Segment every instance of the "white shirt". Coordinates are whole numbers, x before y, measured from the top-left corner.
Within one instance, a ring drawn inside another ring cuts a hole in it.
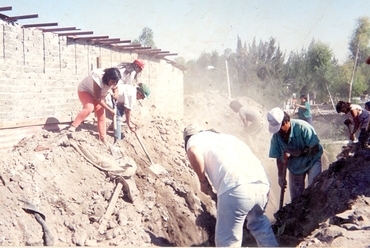
[[[126,68],[122,68],[124,69],[120,69],[121,77],[121,79],[124,84],[133,85],[135,84],[135,78],[136,74],[137,74],[135,70],[128,74],[125,74],[125,72]]]
[[[213,186],[217,191],[218,196],[230,189],[242,184],[257,183],[262,183],[270,185],[266,172],[260,160],[256,157],[245,143],[232,135],[215,133],[211,131],[204,131],[194,135],[188,140],[187,149],[195,145],[200,151],[204,158],[205,173],[206,173]]]
[[[120,102],[124,104],[125,108],[132,109],[135,105],[137,101],[136,94],[137,91],[136,86],[131,85],[127,84],[119,83],[117,84],[118,96],[117,102]]]
[[[93,97],[94,93],[94,83],[96,83],[101,89],[101,97],[105,97],[108,93],[108,92],[111,88],[111,86],[105,85],[103,82],[102,78],[104,74],[104,69],[95,69],[90,72],[90,74],[81,81],[78,86],[78,91],[82,92],[86,92],[92,95]]]
[[[348,117],[353,119],[351,112],[353,110],[359,110],[359,114],[358,118],[360,123],[360,128],[366,128],[368,123],[369,117],[369,113],[368,111],[364,111],[360,105],[356,104],[350,104],[350,110],[347,114]]]

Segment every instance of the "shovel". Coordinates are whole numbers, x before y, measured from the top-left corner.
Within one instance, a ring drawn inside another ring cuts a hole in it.
[[[286,178],[287,168],[287,164],[289,155],[288,154],[284,152],[283,163],[283,172],[282,177],[285,178]],[[279,210],[282,209],[284,201],[284,199],[285,187],[281,187],[280,197],[279,204]]]
[[[115,141],[110,147],[110,151],[115,160],[122,158],[122,154],[119,148],[120,147],[115,146]],[[114,109],[114,112],[115,114],[112,119],[113,119],[113,126],[114,134],[117,128],[117,124],[116,117],[117,112],[116,101],[115,101],[112,96],[112,101]]]
[[[134,132],[136,137],[138,140],[140,144],[147,156],[150,162],[151,166],[148,168],[152,170],[153,174],[154,173],[157,175],[162,174],[166,174],[167,172],[165,168],[159,164],[154,164],[150,156],[145,147],[141,141],[137,133],[138,132]]]

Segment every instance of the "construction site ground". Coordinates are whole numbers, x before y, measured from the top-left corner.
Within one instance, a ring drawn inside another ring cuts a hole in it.
[[[366,149],[336,163],[336,154],[341,151],[341,145],[331,147],[323,155],[323,175],[294,203],[290,205],[290,194],[286,193],[284,208],[278,211],[280,189],[278,185],[275,161],[268,157],[270,137],[265,117],[268,110],[260,104],[248,98],[237,99],[245,106],[249,106],[261,115],[261,129],[249,131],[244,128],[238,116],[228,106],[230,99],[216,91],[187,95],[184,102],[184,119],[176,119],[163,116],[156,106],[147,106],[145,101],[133,113],[133,120],[138,126],[137,137],[123,125],[125,138],[117,144],[123,157],[116,160],[112,155],[110,148],[99,142],[96,124],[90,119],[80,126],[75,133],[44,130],[20,141],[11,152],[2,155],[0,159],[0,200],[2,205],[0,215],[0,246],[40,246],[44,245],[67,246],[214,246],[214,230],[216,219],[216,205],[210,197],[200,192],[197,177],[186,159],[182,136],[184,126],[195,122],[206,128],[214,128],[218,131],[235,135],[248,144],[264,165],[271,181],[270,201],[265,212],[273,225],[280,246],[320,247],[337,246],[367,247],[370,243],[368,229],[370,225],[369,191],[370,177],[367,166],[370,155]],[[242,246],[257,246],[253,238],[246,229]],[[325,122],[316,123],[319,130],[325,130]],[[108,144],[113,143],[112,131],[108,131]]]

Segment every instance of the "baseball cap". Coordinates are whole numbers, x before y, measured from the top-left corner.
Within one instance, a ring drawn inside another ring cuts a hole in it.
[[[133,61],[133,63],[140,67],[142,69],[144,69],[144,62],[141,60],[136,59],[136,60]]]
[[[149,98],[150,92],[151,94],[150,88],[146,85],[142,83],[141,82],[138,86],[138,90],[146,97],[144,98]]]
[[[267,119],[269,123],[269,132],[272,133],[276,133],[280,130],[284,116],[284,112],[278,107],[274,107],[267,115]]]
[[[185,142],[186,137],[189,136],[193,135],[202,131],[204,130],[199,126],[196,124],[191,124],[186,127],[185,128],[183,132],[183,138]]]

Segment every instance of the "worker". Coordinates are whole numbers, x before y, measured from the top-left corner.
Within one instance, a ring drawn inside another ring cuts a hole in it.
[[[365,148],[369,145],[367,145],[367,141],[369,137],[369,131],[367,130],[367,126],[369,121],[369,117],[370,115],[368,111],[364,110],[363,110],[361,106],[357,104],[352,104],[348,102],[340,101],[336,104],[336,109],[337,113],[343,113],[347,115],[348,119],[345,120],[344,124],[348,126],[348,129],[350,133],[349,138],[352,141],[354,141],[356,132],[360,129],[360,132],[358,138],[359,143],[361,148]],[[350,127],[352,125],[354,125],[352,129],[352,131]]]
[[[215,234],[215,240],[216,246],[241,246],[242,240],[244,220],[247,219],[247,227],[256,240],[259,246],[278,246],[276,239],[272,231],[271,225],[264,211],[268,201],[268,196],[270,188],[270,184],[263,166],[260,161],[252,152],[248,146],[236,137],[230,135],[218,133],[213,130],[204,130],[195,124],[191,124],[184,129],[183,134],[187,156],[191,165],[198,177],[201,191],[210,195],[211,184],[217,192],[217,218]]]
[[[144,69],[144,62],[141,60],[137,59],[132,62],[133,63],[128,63],[124,62],[119,64],[117,67],[120,71],[122,76],[122,80],[124,84],[135,85],[137,81],[137,77],[140,72]]]
[[[114,104],[116,104],[116,124],[117,122],[116,128],[114,131],[114,143],[122,139],[121,124],[122,118],[124,114],[126,118],[126,123],[128,127],[132,132],[136,132],[136,126],[131,124],[133,123],[130,120],[131,115],[131,111],[136,104],[137,100],[142,100],[140,99],[148,98],[150,94],[150,89],[146,84],[140,83],[136,86],[128,84],[124,84],[121,80],[117,85],[117,93],[115,97],[112,91],[107,97],[107,102],[110,107],[114,109]],[[109,117],[113,118],[110,114]],[[113,125],[110,127],[113,128]]]
[[[230,102],[229,107],[236,113],[238,113],[244,127],[247,131],[249,133],[257,132],[262,126],[262,124],[260,120],[260,117],[256,111],[255,111],[251,108],[244,107],[239,101],[235,100],[234,100]]]
[[[289,115],[278,107],[271,110],[267,115],[267,119],[269,123],[269,132],[273,134],[270,145],[269,157],[275,158],[278,170],[278,181],[279,185],[282,189],[286,188],[287,182],[286,178],[282,175],[285,175],[284,170],[288,169],[289,175],[290,187],[289,187],[291,199],[292,201],[302,193],[305,188],[305,178],[308,177],[308,186],[312,184],[313,180],[321,173],[322,168],[321,161],[321,157],[323,153],[323,149],[321,145],[318,137],[313,127],[305,121],[297,119],[290,119]]]
[[[298,117],[299,119],[304,120],[310,124],[311,126],[312,124],[312,117],[310,105],[308,101],[307,100],[307,96],[305,95],[301,95],[300,97],[301,103],[299,104],[295,104],[295,108],[298,108],[298,113],[297,111]]]
[[[100,141],[101,141],[105,144],[106,129],[105,116],[105,109],[109,111],[113,116],[115,115],[114,110],[107,105],[105,101],[105,98],[111,88],[115,93],[117,82],[121,79],[121,75],[120,71],[116,68],[108,68],[106,69],[96,69],[91,71],[90,74],[81,81],[78,86],[78,96],[80,100],[83,105],[83,109],[79,113],[68,129],[70,132],[74,132],[79,125],[86,119],[93,110],[98,120],[98,129]]]

